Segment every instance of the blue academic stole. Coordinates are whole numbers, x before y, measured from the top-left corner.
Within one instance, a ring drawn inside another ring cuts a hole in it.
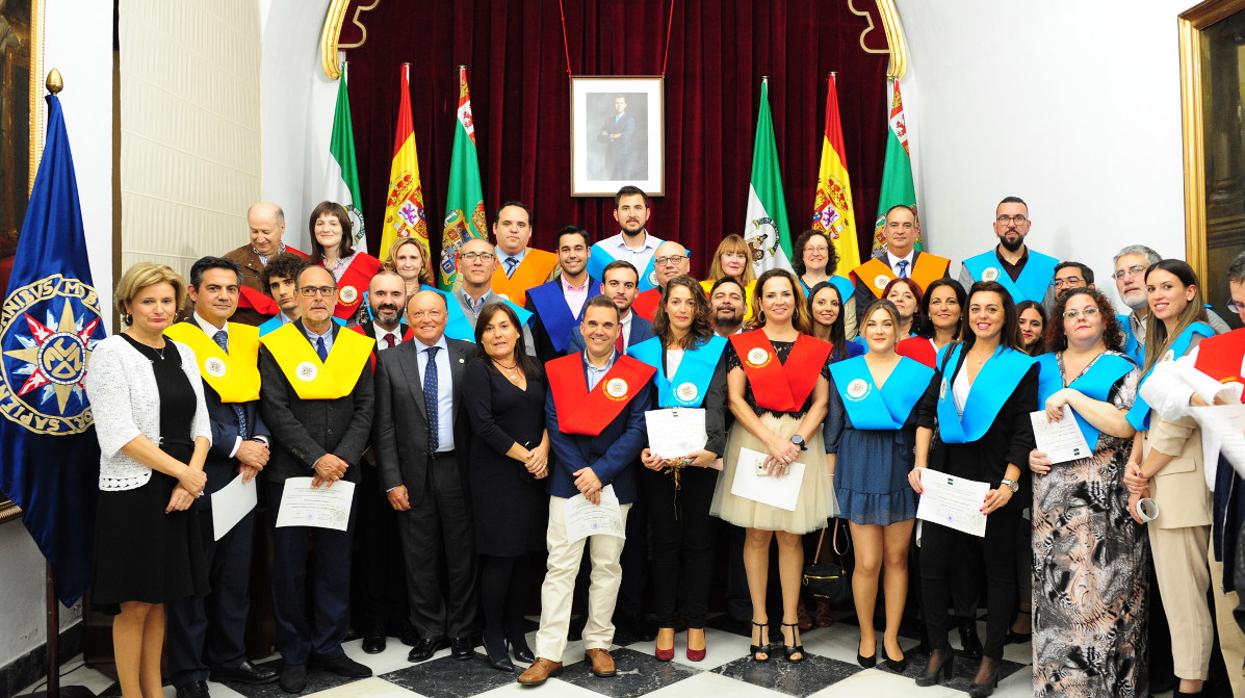
[[[591,249],[587,269],[589,276],[599,282],[603,282],[603,272],[606,266],[616,260],[598,241]],[[658,286],[656,279],[653,257],[650,257],[647,266],[642,270],[637,270],[639,277],[637,292],[642,292]]]
[[[943,442],[955,444],[973,442],[983,437],[993,423],[999,412],[1035,360],[1022,352],[1006,347],[999,347],[980,369],[969,391],[962,415],[958,413],[954,401],[951,378],[962,358],[964,346],[956,343],[943,368],[937,411],[939,434]]]
[[[1211,326],[1203,322],[1195,322],[1189,326],[1173,341],[1167,354],[1159,360],[1174,360],[1186,354],[1195,336],[1211,337],[1216,334]],[[1148,378],[1154,367],[1152,366],[1142,376],[1138,383],[1138,392],[1133,406],[1127,414],[1127,419],[1132,426],[1139,431],[1148,430],[1150,422],[1150,407],[1140,394],[1140,388]],[[1151,342],[1155,338],[1149,338]]]
[[[1117,314],[1117,318],[1124,335],[1124,343],[1123,352],[1133,359],[1137,366],[1143,365],[1144,361],[1144,347],[1139,341],[1133,330],[1130,320],[1130,314]]]
[[[864,357],[860,356],[831,364],[830,369],[835,387],[856,430],[895,430],[902,429],[916,404],[924,393],[935,370],[907,357],[902,357],[880,390],[876,385]]]
[[[975,281],[997,281],[1009,292],[1014,303],[1030,300],[1042,302],[1052,279],[1055,267],[1059,263],[1056,258],[1028,249],[1028,258],[1018,278],[1014,282],[1010,276],[1000,265],[996,250],[992,250],[967,259],[963,263]]]
[[[845,303],[854,295],[855,290],[855,286],[851,280],[845,277],[837,275],[831,275],[828,279],[829,283],[833,284],[838,291],[842,302]],[[804,292],[807,299],[811,293],[811,288],[800,279],[800,284]]]
[[[659,337],[654,337],[634,345],[628,349],[628,355],[655,368],[654,383],[657,389],[659,406],[663,408],[700,407],[706,394],[727,342],[726,338],[715,335],[692,350],[685,350],[673,379],[666,376],[662,358],[664,350]]]
[[[1134,363],[1123,356],[1108,354],[1100,357],[1093,363],[1092,367],[1067,386],[1095,400],[1104,402],[1108,400],[1111,387],[1136,367]],[[1046,400],[1055,393],[1064,388],[1063,379],[1056,353],[1046,353],[1036,358],[1039,365],[1038,409],[1045,409]],[[1073,414],[1091,451],[1096,448],[1100,432],[1073,409]]]
[[[587,295],[578,315],[573,316],[563,294],[562,283],[559,279],[528,289],[527,297],[532,303],[549,337],[553,347],[559,354],[565,353],[568,347],[571,328],[579,324],[588,299],[601,293],[599,281],[589,278]]]
[[[450,338],[475,343],[474,328],[462,309],[457,299],[449,292],[426,285],[421,285],[421,290],[430,290],[441,294],[446,302],[448,314],[444,335]],[[531,318],[532,313],[507,299],[500,299],[515,312],[521,325],[525,326]]]

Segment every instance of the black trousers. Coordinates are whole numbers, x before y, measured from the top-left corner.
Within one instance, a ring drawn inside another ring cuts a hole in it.
[[[529,596],[531,579],[528,570],[528,556],[492,556],[480,555],[480,603],[484,626],[483,631],[486,642],[497,642],[504,638],[511,641],[512,645],[526,646],[523,629],[523,618],[526,602]]]
[[[680,591],[685,593],[683,615],[689,627],[703,628],[708,610],[708,598],[713,559],[713,523],[709,511],[718,474],[716,470],[703,468],[684,468],[680,476],[680,489],[676,491],[672,476],[644,468],[639,474],[640,492],[648,507],[651,565],[655,596],[654,607],[658,627],[674,627]]]
[[[936,649],[950,647],[946,636],[951,625],[948,610],[953,598],[952,587],[957,578],[953,571],[971,566],[974,554],[979,555],[984,564],[987,581],[985,590],[988,612],[987,627],[983,655],[1001,660],[1007,634],[1016,606],[1016,545],[1017,527],[1026,523],[1018,512],[996,511],[988,516],[984,539],[973,536],[926,521],[923,525],[921,552],[921,578],[926,623],[930,646]]]
[[[397,512],[393,510],[381,486],[376,466],[364,463],[357,501],[359,512],[352,572],[352,625],[356,632],[364,636],[399,636],[406,627],[409,614],[405,566],[399,537]]]
[[[272,580],[276,646],[286,664],[301,665],[311,656],[330,657],[341,655],[350,620],[350,595],[352,540],[356,526],[358,487],[346,531],[307,527],[275,527],[284,487],[278,484],[267,488],[268,507],[273,527],[273,551]]]
[[[645,614],[645,591],[649,576],[648,503],[642,492],[632,504],[626,520],[626,539],[620,561],[622,568],[622,578],[616,604],[615,617],[637,622],[641,621]],[[586,599],[587,573],[591,566],[589,556],[585,555],[581,565],[582,588],[577,577],[577,588],[585,590],[581,595]]]
[[[207,680],[210,668],[234,668],[246,660],[245,633],[249,610],[249,583],[256,514],[253,510],[219,541],[214,541],[211,509],[198,508],[192,514],[199,517],[199,526],[203,539],[202,544],[209,571],[209,591],[206,596],[190,597],[166,605],[166,643],[167,677],[173,685]]]
[[[469,500],[456,457],[452,454],[439,454],[428,463],[427,480],[417,504],[413,503],[410,511],[398,512],[399,530],[405,562],[411,623],[422,640],[468,637],[471,633],[476,613],[476,561],[473,526]]]

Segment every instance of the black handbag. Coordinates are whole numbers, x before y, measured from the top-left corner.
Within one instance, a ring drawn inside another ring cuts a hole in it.
[[[833,606],[851,605],[852,599],[850,577],[845,568],[842,559],[847,550],[841,552],[837,550],[837,543],[840,520],[836,518],[832,535],[832,549],[838,559],[834,562],[821,560],[825,529],[823,528],[820,535],[814,561],[803,569],[803,583],[814,597],[825,599]],[[850,550],[850,538],[848,548]]]

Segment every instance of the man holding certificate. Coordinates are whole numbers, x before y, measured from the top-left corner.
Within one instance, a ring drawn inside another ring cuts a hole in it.
[[[988,518],[983,539],[925,518],[922,540],[921,577],[928,638],[933,649],[924,673],[915,680],[919,686],[931,686],[951,678],[954,654],[947,640],[948,608],[951,604],[950,570],[965,563],[975,549],[984,561],[988,583],[986,593],[989,615],[983,655],[969,694],[975,696],[990,696],[997,684],[1007,630],[1016,607],[1016,528],[1025,524],[1021,512],[1028,498],[1021,486],[1022,469],[1035,445],[1030,413],[1037,402],[1037,369],[1034,359],[1019,351],[1017,313],[1008,291],[996,281],[980,281],[970,289],[963,342],[944,348],[938,361],[940,381],[925,394],[919,406],[915,466],[908,477],[913,488],[920,495],[927,468],[967,480],[966,487],[987,482],[990,488],[977,511]],[[921,504],[922,511],[932,504],[939,521],[971,519],[975,512],[959,498],[950,496]],[[939,440],[933,440],[936,423]]]
[[[261,337],[260,359],[262,413],[274,439],[272,458],[263,473],[273,525],[279,521],[286,480],[310,477],[312,487],[331,487],[339,480],[357,484],[361,477],[360,461],[370,439],[374,402],[374,387],[369,361],[375,341],[358,333],[344,330],[333,321],[338,291],[334,276],[321,266],[308,266],[298,274],[296,282],[301,318]],[[371,677],[371,669],[348,658],[342,648],[350,618],[350,562],[355,516],[351,505],[345,530],[306,526],[276,526],[273,535],[273,575],[276,645],[283,661],[279,684],[284,691],[297,694],[307,686],[306,667],[309,663],[341,676],[356,678]]]
[[[527,686],[539,685],[560,672],[570,623],[572,594],[586,539],[569,535],[577,522],[570,520],[568,500],[582,498],[597,506],[617,505],[619,512],[612,530],[621,530],[636,494],[634,464],[646,441],[644,412],[650,403],[649,383],[654,374],[653,367],[614,351],[620,327],[619,311],[608,297],[601,295],[588,300],[579,328],[586,344],[585,351],[556,359],[546,365],[549,392],[545,406],[551,448],[549,517],[546,538],[548,553],[547,572],[541,591],[541,621],[536,637],[536,660],[517,680]],[[622,576],[620,561],[624,540],[612,535],[591,535],[590,555],[592,564],[587,623],[582,634],[586,657],[595,675],[606,678],[617,673],[609,651],[615,631],[611,620]]]
[[[650,446],[640,454],[645,468],[638,476],[640,488],[649,508],[651,525],[651,556],[658,630],[654,655],[664,662],[674,658],[676,604],[681,590],[686,594],[683,614],[688,626],[687,658],[696,662],[705,658],[705,625],[712,568],[712,520],[708,512],[718,473],[714,466],[725,450],[724,407],[726,377],[723,357],[727,339],[715,335],[710,322],[709,303],[696,280],[683,274],[667,281],[654,321],[655,337],[634,346],[628,354],[656,369],[653,380],[658,410],[647,414]],[[680,421],[696,424],[694,433],[679,427]]]

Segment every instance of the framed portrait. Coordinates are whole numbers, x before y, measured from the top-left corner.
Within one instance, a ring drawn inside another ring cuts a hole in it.
[[[638,186],[651,196],[661,196],[664,192],[664,79],[660,76],[571,76],[571,195],[577,197],[613,196],[624,185]]]

